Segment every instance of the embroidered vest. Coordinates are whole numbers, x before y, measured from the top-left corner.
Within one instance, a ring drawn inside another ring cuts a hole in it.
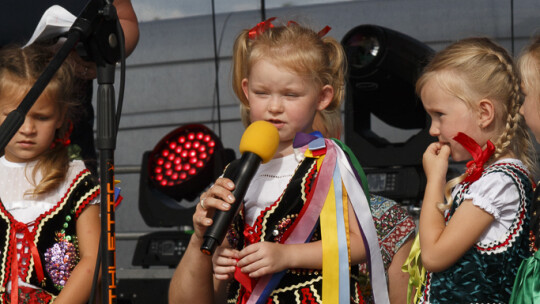
[[[517,215],[503,240],[492,242],[486,245],[477,243],[470,249],[452,266],[444,271],[436,273],[427,272],[426,285],[419,303],[508,303],[517,271],[522,260],[530,256],[529,243],[529,212],[532,195],[532,184],[527,174],[522,168],[510,163],[498,163],[488,167],[482,175],[485,176],[497,172],[501,172],[511,177],[519,193],[519,203]],[[465,193],[469,191],[470,184],[465,184],[459,191],[454,199],[454,203],[446,220],[448,221],[459,205],[463,202]]]
[[[30,254],[25,257],[28,264],[25,268],[18,260],[19,276],[24,282],[40,287],[53,296],[57,296],[62,289],[71,271],[79,260],[78,245],[76,235],[76,220],[83,210],[99,193],[99,185],[87,169],[79,173],[67,190],[62,200],[57,203],[52,209],[38,217],[35,222],[34,228],[29,234],[39,253],[44,279],[42,283],[38,278],[36,262]],[[15,241],[12,236],[16,227],[22,225],[5,209],[4,204],[0,204],[0,259],[1,263],[0,276],[0,303],[7,303],[10,296],[7,290],[7,283],[11,280],[12,260],[17,258],[17,253],[12,250]]]
[[[309,194],[313,189],[313,184],[317,173],[316,158],[306,158],[299,165],[285,190],[275,203],[265,209],[257,219],[252,227],[245,225],[242,210],[235,219],[226,237],[231,245],[240,250],[249,244],[262,241],[271,242],[280,242],[284,236],[294,224]],[[288,269],[283,277],[270,296],[267,303],[322,303],[322,274],[320,269]],[[359,266],[351,267],[351,303],[363,303],[358,281],[359,275]],[[234,279],[228,287],[228,303],[242,303],[242,299],[246,294],[245,288]],[[320,227],[318,224],[312,236],[311,241],[321,240]],[[233,161],[230,166],[233,171],[235,165]]]

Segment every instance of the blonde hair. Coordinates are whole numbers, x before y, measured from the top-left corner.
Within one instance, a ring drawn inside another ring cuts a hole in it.
[[[474,37],[461,40],[454,43],[437,53],[425,68],[424,72],[418,80],[416,86],[418,95],[428,81],[433,80],[442,88],[465,103],[472,111],[476,111],[480,100],[489,99],[494,103],[495,113],[495,127],[499,137],[491,139],[495,146],[495,152],[488,162],[491,163],[510,152],[520,160],[532,171],[535,167],[534,148],[523,118],[518,112],[523,100],[523,94],[520,87],[520,80],[512,58],[505,49],[488,38],[480,37]],[[445,196],[448,203],[439,207],[444,210],[452,206],[451,189],[465,178],[465,174],[448,181],[446,187]]]
[[[306,27],[293,23],[288,25],[279,25],[259,33],[255,39],[250,39],[248,30],[243,30],[236,38],[233,49],[233,89],[241,104],[241,115],[244,125],[248,126],[251,122],[249,116],[249,103],[242,89],[242,79],[248,78],[252,66],[260,59],[270,60],[272,63],[283,66],[300,75],[308,78],[321,87],[325,85],[333,86],[334,92],[333,99],[327,108],[316,113],[314,129],[320,131],[326,137],[340,137],[342,127],[340,107],[344,96],[344,84],[346,65],[346,59],[344,51],[340,43],[331,37],[319,37],[318,33]]]
[[[47,66],[54,54],[48,47],[39,45],[32,45],[25,48],[16,45],[12,45],[0,49],[0,100],[12,101],[14,99],[22,100]],[[69,166],[68,148],[60,143],[43,153],[39,158],[29,181],[35,184],[36,173],[41,171],[42,179],[28,195],[35,196],[46,193],[58,187],[65,177]],[[73,97],[75,86],[72,67],[68,63],[64,63],[56,73],[40,96],[56,101],[61,113],[65,113],[63,125],[56,131],[55,138],[64,138],[68,130],[70,121],[74,118],[75,103]]]
[[[527,90],[527,92],[525,93],[535,96],[537,100],[540,99],[540,35],[537,35],[527,47],[523,49],[518,59],[518,64],[517,64],[521,77],[522,82]],[[540,120],[540,113],[538,113],[539,117]]]

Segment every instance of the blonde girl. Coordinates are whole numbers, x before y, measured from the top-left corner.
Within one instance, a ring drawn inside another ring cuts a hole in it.
[[[530,255],[528,242],[529,218],[532,185],[530,172],[534,167],[534,162],[532,145],[519,110],[523,97],[518,76],[512,59],[504,48],[487,38],[478,37],[460,40],[437,53],[428,65],[417,83],[417,91],[427,112],[431,118],[430,134],[438,138],[438,142],[430,144],[423,157],[423,164],[427,179],[427,184],[420,217],[419,236],[422,264],[428,272],[424,285],[419,288],[419,303],[508,303],[511,287],[521,260]],[[446,176],[450,157],[457,162],[468,161],[466,171],[463,175],[446,183]]]
[[[231,190],[235,187],[230,179],[221,178],[203,195],[194,215],[195,233],[188,248],[172,280],[169,294],[171,303],[188,303],[196,300],[200,303],[224,302],[257,303],[271,301],[283,303],[360,303],[364,300],[359,290],[357,264],[363,262],[369,253],[375,298],[383,303],[388,301],[384,270],[376,233],[366,196],[340,143],[321,136],[339,136],[341,129],[340,108],[344,90],[345,56],[341,45],[333,38],[326,36],[327,28],[318,32],[294,22],[275,26],[272,18],[241,32],[235,41],[233,53],[233,88],[241,103],[242,118],[245,125],[262,120],[273,124],[279,132],[279,145],[273,159],[261,166],[250,184],[243,202],[235,202]],[[198,252],[205,229],[212,224],[211,215],[215,209],[226,210],[233,203],[243,203],[243,208],[231,226],[227,238],[211,259]],[[328,206],[333,206],[339,215],[328,222]],[[317,116],[316,130],[312,127]]]
[[[0,162],[0,242],[1,246],[0,259],[3,264],[0,271],[0,303],[86,303],[89,298],[98,249],[100,230],[98,196],[99,188],[82,161],[71,161],[68,154],[69,138],[75,113],[73,76],[73,69],[64,63],[28,112],[22,125],[1,153]],[[53,57],[50,50],[37,44],[23,49],[16,46],[5,47],[0,52],[0,122],[4,121],[7,115],[18,107],[21,101]]]

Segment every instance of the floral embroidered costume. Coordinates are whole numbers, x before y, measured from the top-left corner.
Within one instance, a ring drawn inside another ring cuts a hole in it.
[[[2,267],[0,271],[0,303],[9,303],[11,289],[19,291],[19,303],[48,303],[58,295],[69,277],[71,271],[79,260],[78,246],[76,235],[76,220],[85,207],[90,203],[99,203],[99,185],[81,161],[71,161],[66,178],[55,193],[41,195],[35,198],[24,195],[17,186],[31,186],[28,175],[35,163],[10,163],[3,156],[0,160],[0,211],[0,258]]]
[[[348,213],[347,200],[351,202],[363,234],[366,250],[371,258],[370,263],[375,299],[381,303],[388,302],[386,282],[381,254],[375,229],[368,202],[358,174],[363,174],[352,153],[347,154],[343,151],[349,149],[340,142],[300,133],[296,136],[294,146],[299,153],[273,160],[261,166],[250,186],[244,202],[244,209],[235,220],[228,234],[229,243],[239,250],[250,244],[263,241],[287,244],[310,242],[322,240],[323,256],[323,269],[288,269],[279,273],[252,280],[238,270],[228,289],[228,303],[364,303],[358,284],[359,268],[349,263],[348,246]],[[285,175],[277,171],[270,174],[265,170],[281,162],[284,172],[295,172]],[[277,199],[267,197],[268,189],[285,189],[275,194]],[[268,180],[278,180],[282,179],[282,187],[269,185]],[[270,200],[261,205],[259,198]],[[227,170],[233,170],[236,164],[232,163]],[[246,220],[246,216],[255,220]],[[298,165],[291,167],[291,162]]]
[[[460,303],[464,302],[483,303],[508,303],[514,280],[519,266],[523,259],[530,255],[529,244],[529,211],[532,194],[532,184],[527,171],[521,161],[514,159],[502,159],[487,167],[477,181],[471,182],[463,182],[455,187],[453,191],[454,202],[451,209],[445,213],[445,221],[449,221],[456,209],[465,200],[472,200],[473,204],[481,208],[492,215],[495,220],[474,246],[470,249],[451,267],[441,272],[435,273],[428,272],[422,292],[419,303]]]
[[[385,270],[387,272],[390,266],[394,256],[407,240],[414,238],[416,225],[413,218],[396,202],[387,198],[372,194],[370,197],[370,208],[377,232]],[[366,303],[373,303],[372,292],[372,287],[369,278],[369,274],[366,263],[362,263],[360,267],[359,287]]]

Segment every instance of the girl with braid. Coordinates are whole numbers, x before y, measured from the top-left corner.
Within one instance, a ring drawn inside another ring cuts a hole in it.
[[[100,232],[99,205],[99,186],[81,160],[71,160],[68,152],[69,138],[76,107],[73,80],[73,70],[68,63],[64,63],[27,113],[23,123],[0,154],[0,264],[0,303],[87,303],[91,291],[93,274],[97,258]],[[45,47],[34,44],[23,49],[16,46],[5,47],[0,52],[0,124],[17,107],[55,54]]]
[[[533,185],[530,172],[534,168],[533,149],[523,118],[518,112],[524,97],[520,88],[521,84],[512,59],[504,48],[487,38],[467,38],[454,43],[435,55],[417,82],[417,91],[427,112],[431,118],[430,134],[438,138],[438,142],[430,144],[423,155],[423,165],[427,180],[419,224],[419,238],[421,263],[427,272],[422,283],[418,286],[415,300],[424,303],[508,303],[515,276],[521,261],[529,256],[529,215]],[[446,177],[450,157],[457,162],[467,161],[466,173],[446,183]]]
[[[540,36],[536,36],[532,41],[522,52],[518,60],[518,66],[522,80],[522,87],[525,94],[525,99],[520,109],[520,113],[523,115],[527,125],[538,143],[540,143]],[[540,278],[540,251],[537,250],[540,245],[540,182],[536,187],[531,212],[531,245],[534,255],[523,261],[515,281],[510,304],[521,304],[538,303],[540,300],[540,291],[536,286]]]

